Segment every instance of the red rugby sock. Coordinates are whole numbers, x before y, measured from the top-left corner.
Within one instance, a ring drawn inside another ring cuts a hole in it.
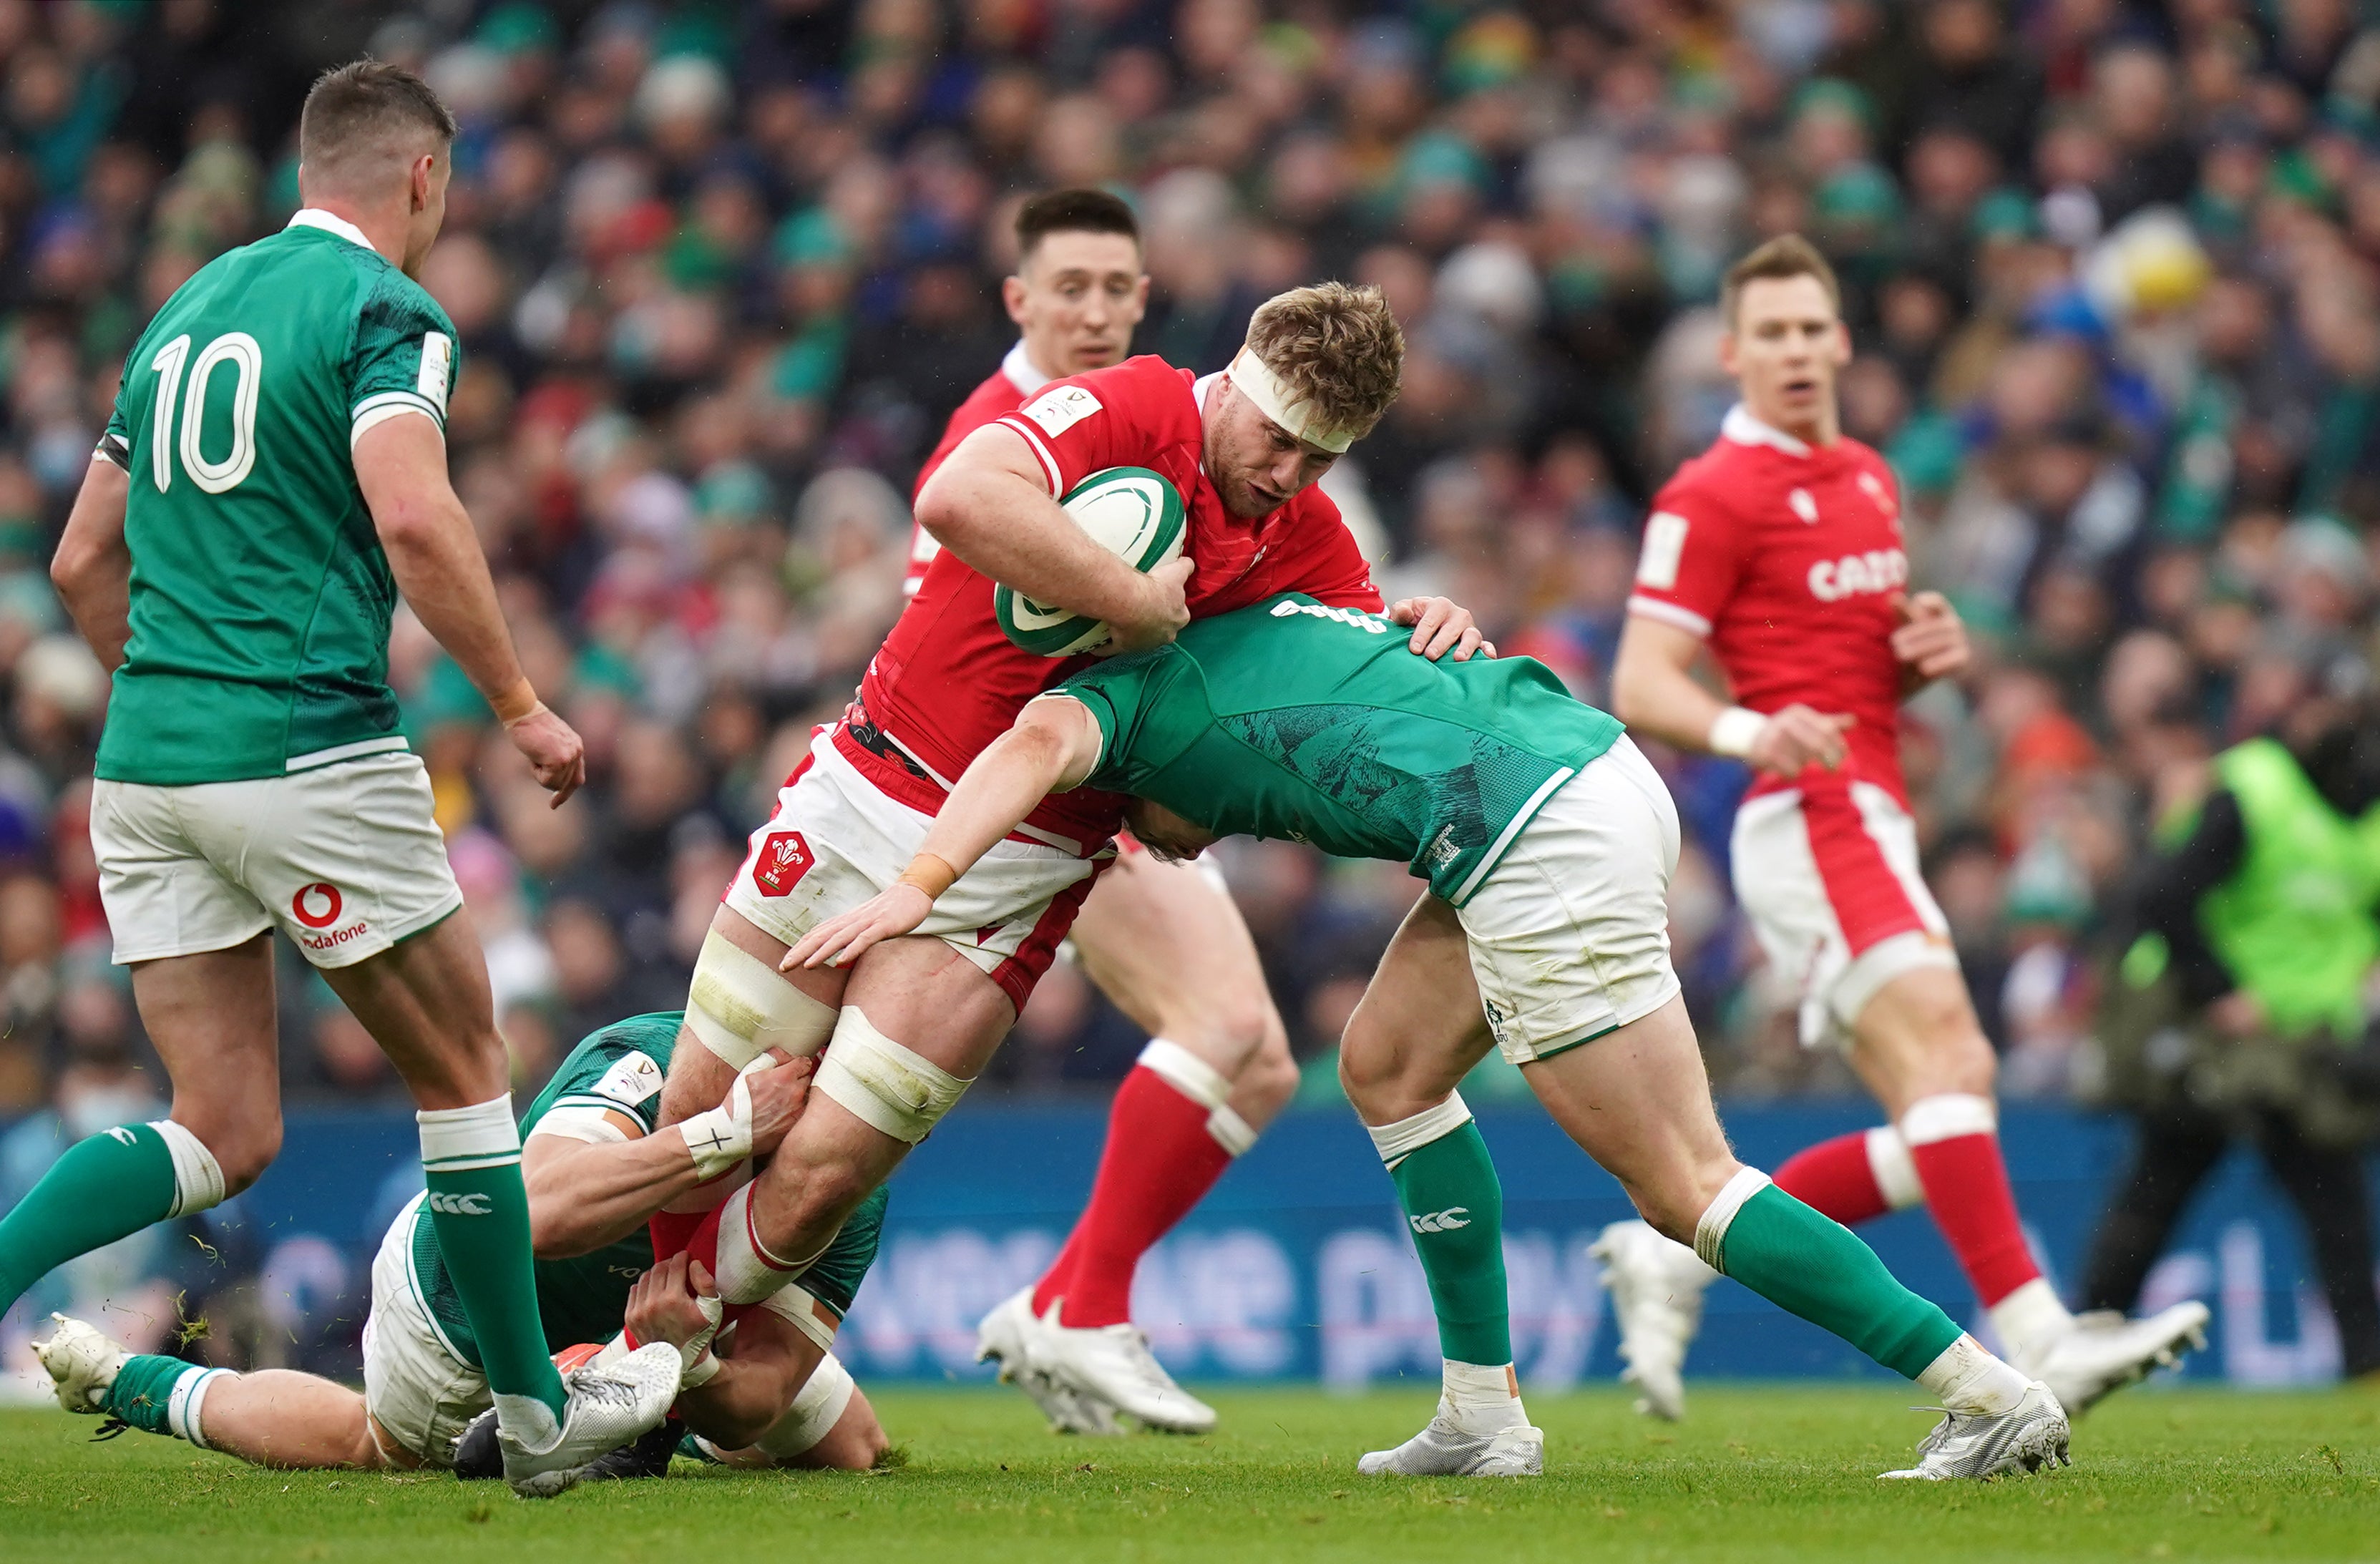
[[[1062,1296],[1061,1324],[1080,1328],[1127,1322],[1133,1279],[1141,1255],[1196,1206],[1229,1166],[1232,1157],[1208,1129],[1210,1111],[1145,1064],[1135,1067],[1118,1090],[1092,1197],[1050,1276],[1062,1275],[1062,1287],[1043,1279],[1050,1296]],[[1037,1310],[1047,1310],[1043,1291],[1037,1288]]]
[[[1949,1094],[1914,1102],[1900,1123],[1936,1222],[1986,1308],[2040,1276],[2022,1232],[1996,1131],[1996,1118],[1989,1098]]]
[[[1865,1132],[1853,1132],[1814,1145],[1794,1155],[1776,1170],[1772,1179],[1777,1187],[1838,1222],[1849,1227],[1884,1214],[1892,1207],[1878,1183],[1869,1156]]]

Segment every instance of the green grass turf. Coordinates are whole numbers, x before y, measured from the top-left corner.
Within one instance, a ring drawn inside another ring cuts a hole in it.
[[[670,1564],[891,1564],[896,1560],[1325,1560],[1784,1559],[2380,1558],[2380,1393],[2249,1394],[2147,1390],[2118,1399],[2086,1422],[2069,1471],[1988,1485],[1879,1485],[1874,1474],[1903,1461],[1929,1419],[1906,1411],[1909,1392],[1876,1388],[1696,1388],[1690,1421],[1672,1430],[1646,1425],[1615,1390],[1530,1401],[1548,1437],[1550,1475],[1536,1483],[1363,1480],[1352,1472],[1358,1452],[1404,1437],[1428,1413],[1424,1394],[1338,1399],[1309,1391],[1218,1392],[1223,1430],[1208,1438],[1059,1439],[1041,1432],[1031,1408],[1005,1390],[887,1391],[877,1401],[906,1464],[875,1474],[730,1474],[682,1462],[668,1481],[589,1486],[540,1505],[442,1476],[269,1473],[137,1432],[94,1447],[88,1420],[39,1412],[0,1412],[0,1558],[41,1564],[402,1560]]]

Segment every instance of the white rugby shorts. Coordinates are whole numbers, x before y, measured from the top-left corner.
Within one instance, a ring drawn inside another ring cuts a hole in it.
[[[782,788],[772,818],[751,834],[749,850],[723,900],[756,927],[791,946],[819,922],[857,906],[894,882],[920,847],[934,817],[884,794],[839,749],[832,727],[815,735],[810,754]],[[1001,842],[939,898],[917,934],[940,938],[1001,985],[1019,1012],[1062,940],[1103,860],[1013,836]]]
[[[1914,969],[1958,969],[1948,924],[1921,875],[1914,821],[1889,792],[1870,782],[1854,782],[1759,794],[1740,806],[1731,835],[1734,890],[1772,966],[1798,993],[1800,1038],[1804,1047],[1843,1046],[1861,1011],[1886,983]]]
[[[422,762],[409,752],[384,752],[275,777],[174,787],[102,780],[93,784],[91,832],[117,964],[229,949],[277,925],[317,968],[338,968],[364,961],[450,915],[463,903],[434,816],[432,792]]]
[[[428,1466],[445,1467],[452,1465],[455,1442],[470,1423],[492,1404],[485,1375],[453,1350],[434,1324],[421,1292],[413,1262],[415,1229],[423,1217],[423,1195],[406,1205],[384,1236],[372,1266],[370,1306],[362,1335],[366,1409],[382,1431]]]
[[[1665,783],[1632,741],[1623,736],[1550,796],[1511,844],[1506,855],[1458,912],[1486,1018],[1500,1052],[1516,1066],[1551,1056],[1649,1014],[1681,992],[1669,955],[1667,890],[1681,851],[1680,820]]]

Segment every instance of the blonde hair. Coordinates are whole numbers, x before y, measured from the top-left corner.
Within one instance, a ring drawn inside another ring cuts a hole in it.
[[[1841,301],[1840,288],[1835,272],[1820,251],[1799,234],[1785,234],[1770,239],[1738,260],[1723,275],[1719,302],[1722,318],[1729,330],[1735,328],[1742,287],[1756,280],[1781,280],[1805,275],[1816,279],[1839,312]]]
[[[1361,436],[1376,425],[1399,393],[1404,346],[1402,332],[1379,288],[1329,282],[1282,292],[1256,309],[1245,344],[1308,408],[1320,424]]]

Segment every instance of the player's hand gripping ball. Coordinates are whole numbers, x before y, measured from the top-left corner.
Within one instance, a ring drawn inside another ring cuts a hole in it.
[[[1144,467],[1120,467],[1091,474],[1059,500],[1061,507],[1095,541],[1146,574],[1180,556],[1184,545],[1184,507],[1180,494],[1161,475]],[[1107,623],[1038,603],[1003,585],[995,588],[994,616],[1006,637],[1019,648],[1050,658],[1064,657],[1095,649],[1110,637]]]

